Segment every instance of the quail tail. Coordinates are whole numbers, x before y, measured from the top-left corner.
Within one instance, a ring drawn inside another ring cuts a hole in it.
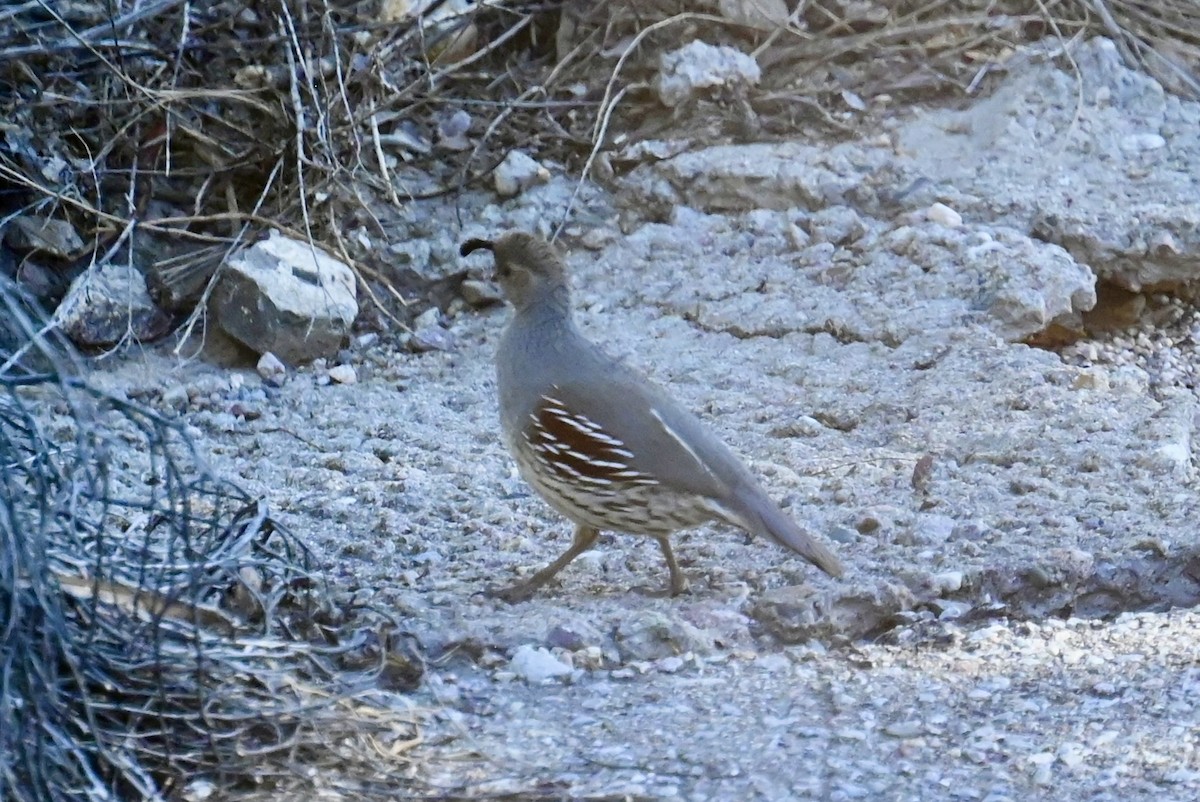
[[[755,534],[762,535],[795,552],[829,575],[838,578],[844,574],[844,567],[830,549],[818,542],[809,534],[804,531],[759,488],[744,488],[736,500],[736,522]]]

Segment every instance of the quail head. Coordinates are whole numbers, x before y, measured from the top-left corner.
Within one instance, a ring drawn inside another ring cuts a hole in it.
[[[646,378],[605,353],[580,333],[573,320],[565,264],[548,241],[516,230],[493,240],[470,239],[459,249],[463,256],[481,248],[493,251],[496,277],[515,312],[495,353],[502,434],[524,480],[554,508],[576,524],[573,544],[559,558],[524,582],[492,593],[511,601],[523,600],[594,544],[601,530],[647,535],[657,540],[670,572],[669,594],[679,594],[686,585],[668,540],[674,532],[714,520],[727,522],[752,534],[767,536],[836,578],[844,572],[835,554],[806,533],[774,503],[740,460],[694,416]]]

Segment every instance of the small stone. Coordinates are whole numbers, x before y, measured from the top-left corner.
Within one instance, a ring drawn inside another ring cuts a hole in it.
[[[656,666],[660,672],[670,674],[676,673],[684,666],[685,662],[682,657],[673,655],[657,661]]]
[[[950,621],[961,618],[973,609],[972,605],[965,602],[942,599],[934,599],[929,602],[929,606],[936,612],[939,621]]]
[[[714,647],[714,639],[710,633],[687,622],[650,610],[630,614],[618,624],[613,636],[623,662],[655,660],[690,652],[701,654],[710,653]]]
[[[1169,784],[1195,784],[1200,782],[1200,771],[1184,768],[1180,768],[1165,772],[1162,779]]]
[[[1166,140],[1160,135],[1156,133],[1140,133],[1126,136],[1121,141],[1121,149],[1130,152],[1141,152],[1157,150],[1166,146]]]
[[[188,406],[189,400],[189,395],[187,387],[181,384],[176,384],[163,391],[162,396],[162,401],[165,406],[176,411],[182,411]]]
[[[933,575],[929,580],[934,590],[940,593],[952,593],[961,590],[964,579],[964,573],[961,571],[949,571]]]
[[[843,526],[835,526],[826,531],[827,538],[837,543],[845,544],[857,542],[859,539],[859,533],[849,527]]]
[[[1107,371],[1100,367],[1094,367],[1082,370],[1076,375],[1072,384],[1073,389],[1084,390],[1107,391],[1110,386],[1109,376]]]
[[[471,115],[464,110],[460,109],[438,121],[438,145],[445,149],[455,151],[463,151],[473,146],[467,135],[472,122]]]
[[[343,385],[352,385],[357,383],[358,379],[355,369],[351,365],[342,364],[329,368],[328,375],[331,381]]]
[[[409,347],[415,352],[442,351],[452,351],[455,346],[455,341],[451,333],[439,325],[435,325],[419,329],[414,331],[409,341]]]
[[[199,779],[189,782],[183,789],[183,798],[188,802],[203,802],[213,796],[217,789],[214,783],[207,780]]]
[[[913,738],[924,734],[925,728],[921,721],[915,720],[891,723],[884,726],[883,731],[888,735],[899,738]]]
[[[73,226],[65,220],[33,215],[21,215],[11,221],[5,231],[4,238],[7,244],[20,251],[40,251],[58,258],[69,258],[79,253],[84,248],[84,243]]]
[[[702,41],[695,40],[681,48],[661,55],[659,74],[656,83],[659,98],[664,105],[674,108],[702,90],[721,87],[756,85],[761,78],[761,70],[754,57],[731,47],[710,45]]]
[[[815,242],[820,243],[828,243],[838,246],[848,245],[862,238],[867,233],[867,228],[860,215],[852,208],[845,206],[831,206],[816,213],[810,218],[809,229]]]
[[[882,516],[873,511],[869,511],[863,513],[855,524],[855,527],[859,533],[866,535],[876,532],[885,526],[885,522]]]
[[[952,537],[956,524],[955,520],[949,516],[937,514],[928,514],[920,517],[917,524],[922,542],[928,544],[936,545],[944,543]]]
[[[755,662],[755,667],[770,673],[789,673],[792,669],[792,663],[785,655],[776,653],[774,654],[767,654],[759,656]]]
[[[286,378],[287,372],[286,366],[272,352],[266,352],[259,359],[256,366],[257,371],[262,379],[269,385],[277,387],[282,386]]]
[[[550,172],[538,162],[520,150],[511,150],[493,172],[493,181],[497,193],[503,197],[512,197],[534,185],[548,182],[551,176]]]
[[[617,233],[611,229],[607,228],[598,227],[596,228],[590,228],[584,232],[579,243],[590,250],[597,251],[602,250],[614,241],[617,237]]]
[[[1057,754],[1059,760],[1066,766],[1073,769],[1083,764],[1085,759],[1084,748],[1082,744],[1071,742],[1067,742],[1060,745]]]
[[[962,227],[963,221],[961,214],[947,205],[938,202],[931,205],[926,211],[926,218],[931,222],[937,223],[952,228]]]
[[[546,640],[547,645],[552,648],[560,648],[573,651],[583,648],[585,643],[581,636],[572,630],[562,626],[556,625],[547,633]]]
[[[55,320],[62,332],[78,345],[90,348],[109,347],[127,340],[144,342],[153,340],[167,333],[171,322],[170,317],[156,306],[146,289],[144,277],[131,265],[109,262],[92,266],[74,280],[55,313]]]
[[[510,669],[515,676],[520,677],[531,683],[537,684],[556,678],[570,675],[573,669],[550,653],[547,649],[526,644],[517,648],[509,664]]]

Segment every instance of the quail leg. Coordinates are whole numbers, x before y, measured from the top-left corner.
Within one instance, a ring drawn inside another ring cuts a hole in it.
[[[654,536],[666,561],[669,572],[669,588],[658,590],[639,586],[633,589],[650,597],[673,597],[689,590],[687,581],[677,563],[670,545],[669,536]]]
[[[527,580],[505,587],[489,588],[486,592],[487,596],[514,603],[526,600],[532,596],[535,591],[548,582],[560,571],[581,554],[593,546],[599,535],[598,529],[580,524],[576,528],[572,544],[567,551],[549,565],[537,572]],[[671,565],[674,566],[673,558],[670,558]]]
[[[670,586],[669,591],[669,596],[676,596],[688,589],[687,581],[677,563],[667,536],[657,538],[660,548],[668,566]]]

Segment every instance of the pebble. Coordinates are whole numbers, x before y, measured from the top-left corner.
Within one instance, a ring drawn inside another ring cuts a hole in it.
[[[493,172],[494,187],[498,195],[505,197],[511,197],[536,184],[548,181],[551,176],[549,171],[526,153],[518,150],[511,150]]]
[[[283,385],[287,375],[287,368],[280,359],[270,352],[265,352],[257,362],[256,369],[260,376],[268,385],[278,387]]]
[[[539,684],[552,679],[568,676],[573,672],[573,668],[556,657],[543,647],[536,647],[526,644],[517,648],[510,661],[509,668],[512,674],[534,684]]]
[[[657,669],[662,673],[673,674],[678,672],[685,664],[684,658],[679,656],[671,656],[660,659],[656,664]]]
[[[959,591],[962,588],[964,580],[964,573],[961,571],[949,571],[936,574],[931,577],[931,584],[934,590],[940,593],[951,593]]]
[[[162,398],[163,404],[168,408],[177,411],[182,411],[188,406],[189,400],[189,395],[188,388],[181,384],[176,384],[163,391]]]
[[[926,217],[929,221],[953,228],[961,227],[963,223],[963,219],[960,213],[945,204],[939,202],[931,205],[926,211]]]
[[[955,530],[957,522],[952,518],[945,515],[932,514],[923,516],[919,520],[918,525],[923,542],[935,545],[944,543],[951,538]]]
[[[199,779],[192,781],[185,786],[183,790],[183,798],[188,802],[202,802],[211,798],[215,793],[217,789],[215,785],[207,780]]]
[[[924,725],[919,720],[908,720],[910,721],[896,722],[886,725],[882,730],[888,735],[899,738],[913,738],[924,734],[925,730]]]
[[[809,222],[810,231],[816,241],[836,245],[845,245],[861,239],[867,231],[866,225],[855,210],[844,206],[833,206],[822,210],[813,215]]]
[[[351,365],[342,364],[329,368],[328,372],[328,376],[331,381],[338,384],[347,385],[352,385],[357,383],[358,379],[357,373]]]
[[[1121,142],[1121,148],[1126,151],[1139,152],[1156,150],[1166,146],[1166,140],[1160,135],[1156,133],[1140,133],[1126,136]]]

